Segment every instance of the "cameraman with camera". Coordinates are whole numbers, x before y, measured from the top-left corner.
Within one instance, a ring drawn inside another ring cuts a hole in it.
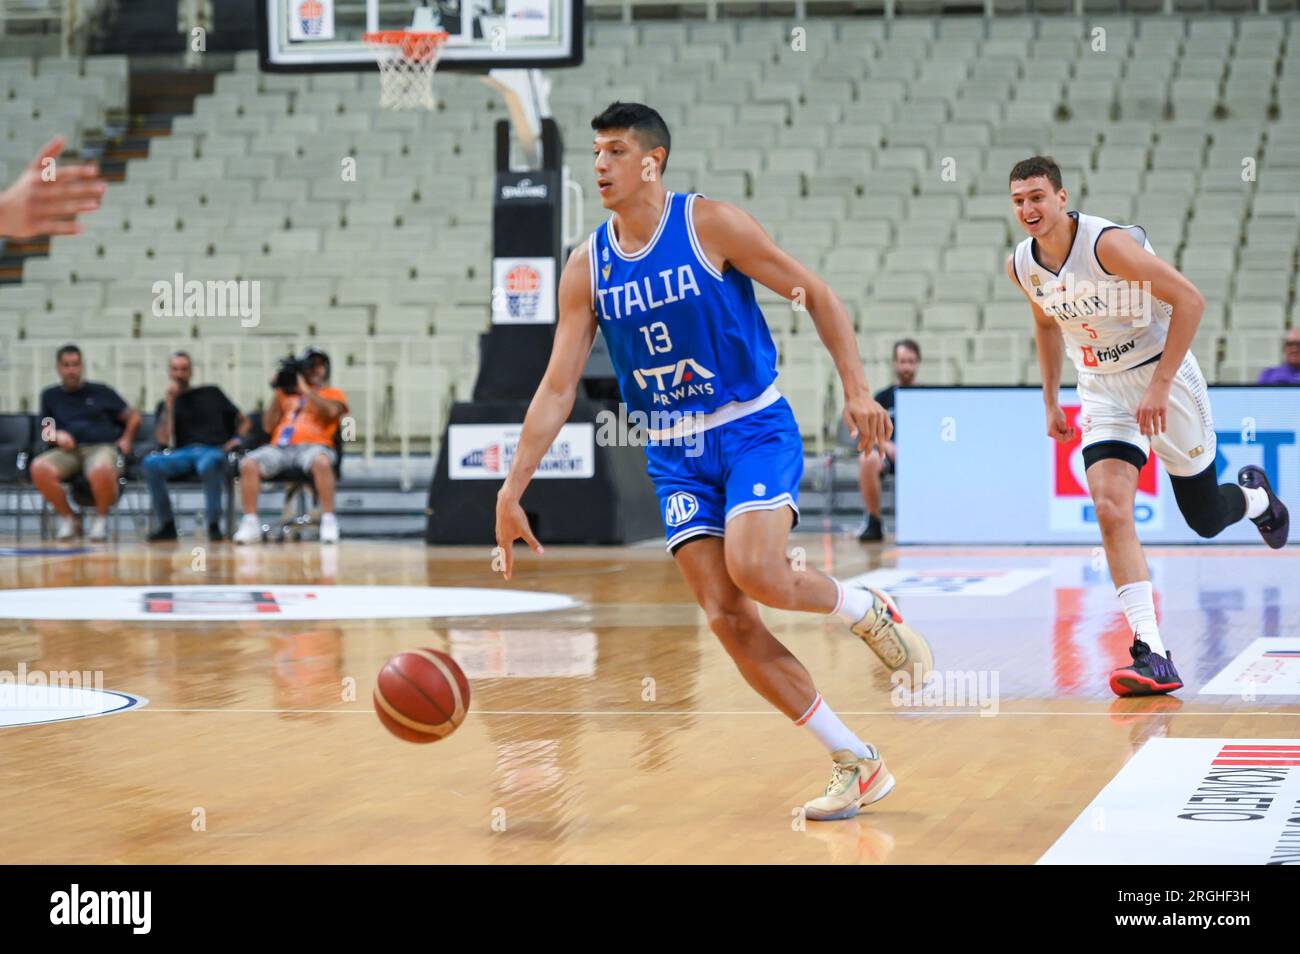
[[[263,427],[271,436],[271,443],[250,452],[241,463],[240,469],[243,516],[233,539],[239,545],[260,542],[262,538],[257,506],[262,478],[271,479],[292,466],[312,475],[321,506],[320,542],[338,543],[339,533],[334,507],[335,481],[333,468],[336,458],[333,442],[341,419],[347,412],[347,398],[342,390],[325,385],[330,373],[330,361],[324,351],[309,347],[301,358],[285,358],[272,385],[276,391],[264,414]]]

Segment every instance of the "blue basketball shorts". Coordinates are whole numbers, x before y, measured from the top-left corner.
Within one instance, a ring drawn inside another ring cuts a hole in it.
[[[648,472],[657,490],[669,552],[698,536],[724,536],[727,522],[745,512],[790,507],[797,526],[799,486],[804,467],[803,444],[797,423],[788,402],[782,397],[760,410],[692,436],[691,443],[676,444],[651,442],[647,444]]]

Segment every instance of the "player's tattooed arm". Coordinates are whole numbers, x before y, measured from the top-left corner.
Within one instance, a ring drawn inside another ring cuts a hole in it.
[[[546,451],[555,440],[573,408],[582,372],[592,347],[597,327],[591,299],[588,248],[585,242],[573,251],[562,273],[558,291],[559,316],[548,366],[528,409],[510,470],[498,494],[496,513],[496,537],[498,546],[503,549],[505,579],[511,579],[513,567],[513,542],[522,538],[537,554],[543,551],[530,529],[520,500]]]
[[[1066,443],[1074,437],[1074,429],[1067,425],[1064,413],[1059,404],[1059,390],[1063,360],[1063,337],[1053,321],[1032,298],[1027,295],[1016,274],[1013,256],[1007,256],[1006,269],[1008,277],[1027,299],[1033,313],[1036,350],[1042,380],[1047,422],[1047,436]]]
[[[844,389],[845,419],[861,450],[883,445],[893,432],[887,413],[871,397],[850,317],[842,301],[817,274],[777,245],[757,221],[746,212],[727,203],[699,198],[694,203],[694,225],[705,255],[719,272],[729,265],[807,310],[835,365]]]

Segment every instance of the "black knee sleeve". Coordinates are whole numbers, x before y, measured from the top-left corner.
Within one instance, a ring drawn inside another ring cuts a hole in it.
[[[1202,537],[1211,538],[1218,535],[1222,530],[1244,517],[1246,510],[1245,496],[1236,484],[1217,484],[1213,462],[1200,473],[1191,477],[1170,477],[1178,506],[1189,527]]]
[[[1141,449],[1126,441],[1108,440],[1098,442],[1083,448],[1083,458],[1085,465],[1085,470],[1102,459],[1117,459],[1127,462],[1140,471],[1146,464],[1147,456]]]

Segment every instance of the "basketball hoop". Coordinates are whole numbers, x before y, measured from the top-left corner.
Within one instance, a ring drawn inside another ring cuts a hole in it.
[[[381,79],[380,107],[394,110],[435,109],[436,105],[432,90],[432,78],[443,47],[450,35],[444,31],[416,31],[390,30],[363,34],[363,40],[378,53],[378,63]]]

